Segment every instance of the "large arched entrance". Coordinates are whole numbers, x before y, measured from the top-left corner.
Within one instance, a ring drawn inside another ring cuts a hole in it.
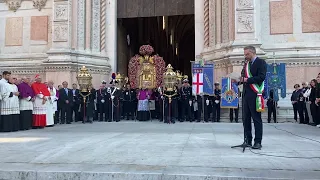
[[[194,0],[186,0],[177,2],[174,0],[166,0],[158,1],[153,0],[143,1],[149,3],[148,5],[140,6],[141,8],[135,8],[136,5],[144,0],[134,0],[130,3],[124,0],[118,0],[118,69],[120,70],[126,68],[130,57],[138,53],[140,45],[148,44],[154,47],[156,53],[163,57],[167,64],[172,64],[175,69],[180,71],[184,74],[191,75],[191,67],[190,62],[195,58],[195,32],[194,9]],[[184,4],[181,7],[176,4]],[[140,11],[142,7],[145,11]],[[184,10],[179,8],[184,7]]]

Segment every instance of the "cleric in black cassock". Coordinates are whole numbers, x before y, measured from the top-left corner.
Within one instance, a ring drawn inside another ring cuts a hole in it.
[[[129,118],[130,116],[133,121],[135,117],[135,107],[136,103],[135,103],[137,98],[136,91],[133,89],[131,89],[131,85],[127,83],[126,88],[123,92],[123,106],[124,116],[126,116],[128,121],[131,118]]]
[[[165,94],[168,95],[174,95],[171,98],[171,103],[169,103],[169,98],[168,96],[164,96],[164,123],[172,123],[174,124],[176,120],[179,116],[178,109],[179,94],[176,86],[176,90],[171,92],[167,91],[165,91]]]
[[[188,82],[188,79],[184,79],[183,81],[183,85],[180,89],[180,93],[181,116],[180,122],[187,121],[192,121],[192,98],[193,100],[192,93],[192,88]]]
[[[86,123],[87,122],[92,123],[93,121],[94,114],[95,110],[95,104],[94,100],[96,99],[96,93],[94,88],[90,88],[90,95],[86,96],[84,102],[83,96],[82,97],[79,93],[79,99],[81,100],[80,109],[80,119],[82,119],[82,123]],[[81,93],[84,95],[87,95],[87,93]]]
[[[111,84],[111,88],[110,86],[107,91],[110,95],[111,99],[111,105],[109,109],[109,112],[111,112],[108,118],[112,120],[112,113],[113,115],[113,121],[119,122],[120,121],[121,111],[121,106],[122,90],[115,85],[118,85],[118,80],[117,82],[114,78],[110,83]]]

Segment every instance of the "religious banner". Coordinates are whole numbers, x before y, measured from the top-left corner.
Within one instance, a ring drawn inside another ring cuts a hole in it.
[[[203,94],[210,95],[214,95],[214,63],[210,62],[206,62],[203,60],[199,60],[201,61],[192,62],[192,71],[193,77],[192,82],[193,94],[196,95]]]
[[[285,98],[286,96],[286,64],[284,63],[273,63],[267,65],[266,83],[265,90],[265,97],[268,98],[269,96],[270,90],[273,89],[274,91],[274,99],[277,101],[279,101],[279,91],[280,89],[280,94],[282,98]]]
[[[239,102],[239,92],[238,85],[236,81],[232,81],[230,77],[223,77],[222,80],[221,98],[221,108],[238,108]]]

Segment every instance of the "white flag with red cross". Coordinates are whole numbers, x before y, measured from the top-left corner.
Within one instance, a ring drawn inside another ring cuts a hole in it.
[[[192,87],[193,93],[194,95],[198,95],[202,93],[203,93],[203,73],[195,73],[193,74]]]

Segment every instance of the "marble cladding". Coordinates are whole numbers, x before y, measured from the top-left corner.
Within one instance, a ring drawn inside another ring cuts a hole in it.
[[[32,16],[31,19],[31,30],[30,39],[34,41],[43,41],[47,42],[48,40],[48,16]]]
[[[293,32],[293,13],[292,0],[283,0],[281,1],[270,1],[270,34],[292,34]]]
[[[293,33],[289,34],[270,34],[272,27],[272,18],[270,15],[270,8],[272,9],[271,5],[274,3],[290,3],[283,1],[272,1],[260,1],[260,22],[261,30],[260,35],[261,33],[261,38],[262,48],[267,51],[273,51],[279,53],[284,50],[293,49],[296,51],[297,48],[301,47],[301,51],[307,50],[310,48],[319,47],[320,33],[303,33],[302,28],[303,21],[302,18],[303,12],[302,14],[303,8],[301,3],[304,3],[304,0],[292,1],[292,11]],[[287,26],[291,23],[282,20],[282,25]],[[282,27],[277,27],[276,29],[284,31],[289,29]],[[317,18],[311,18],[315,21],[318,21]],[[293,53],[288,52],[287,56]],[[285,6],[284,9],[288,9]]]
[[[320,71],[320,67],[315,66],[311,67],[302,67],[298,66],[288,67],[287,65],[286,71],[287,85],[287,89],[294,89],[294,84],[302,84],[302,82],[309,82],[313,79],[315,79]]]
[[[195,45],[196,43],[195,50],[195,55],[201,55],[199,54],[203,51],[204,45],[204,1],[202,0],[199,0],[195,1]]]
[[[23,42],[23,17],[8,17],[7,19],[6,17],[5,35],[5,45],[8,46],[22,46]]]
[[[305,33],[320,32],[320,10],[320,1],[318,0],[301,0],[302,16],[302,31]]]

